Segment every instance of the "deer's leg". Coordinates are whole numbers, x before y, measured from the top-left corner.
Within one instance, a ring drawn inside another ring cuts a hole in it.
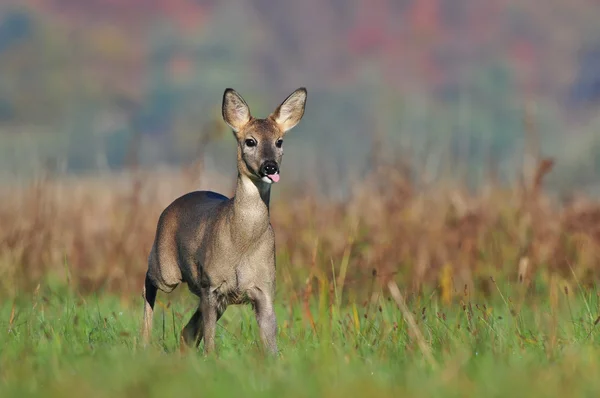
[[[157,288],[151,280],[149,276],[146,274],[142,297],[144,298],[144,313],[142,329],[142,343],[144,347],[149,343],[152,329],[153,311],[154,306],[157,292]]]
[[[200,306],[193,315],[182,331],[181,339],[182,351],[184,346],[191,347],[193,346],[198,347],[203,338],[204,334],[204,325],[202,311]],[[224,312],[224,309],[218,308],[217,315],[215,323],[215,330],[216,328],[216,323],[220,319]]]
[[[270,295],[260,290],[253,293],[253,306],[254,308],[262,342],[267,351],[268,351],[272,354],[278,354],[278,349],[276,340],[277,334],[277,322],[272,299]]]
[[[165,293],[171,293],[181,282],[181,274],[176,262],[170,261],[170,257],[164,255],[162,259],[157,254],[155,247],[153,247],[149,256],[148,263],[148,269],[145,279],[143,295],[145,303],[144,312],[144,318],[142,328],[142,343],[144,346],[149,343],[151,334],[152,327],[153,311],[158,288]]]
[[[215,347],[215,340],[216,324],[222,313],[219,309],[217,300],[214,294],[207,291],[203,296],[201,303],[201,309],[203,317],[202,321],[202,332],[204,340],[204,353],[208,354],[214,351]]]
[[[182,349],[184,344],[189,347],[198,346],[202,338],[203,319],[201,310],[202,309],[198,308],[193,315],[182,331],[181,336],[182,342],[181,340]]]

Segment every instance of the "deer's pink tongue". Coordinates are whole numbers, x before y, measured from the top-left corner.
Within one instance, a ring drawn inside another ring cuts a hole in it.
[[[274,183],[275,181],[275,183],[279,181],[280,177],[280,175],[278,174],[270,174],[272,175],[268,175],[268,179],[269,177]]]

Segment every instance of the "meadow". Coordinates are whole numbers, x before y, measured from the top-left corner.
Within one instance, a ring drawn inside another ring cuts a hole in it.
[[[199,186],[230,193],[232,179],[220,179],[198,168],[148,173],[136,171],[116,175],[66,178],[49,176],[32,182],[4,186],[0,192],[0,396],[82,396],[91,397],[168,396],[422,396],[597,396],[600,392],[600,300],[597,282],[600,269],[600,202],[580,195],[559,199],[544,193],[543,179],[553,166],[552,160],[541,160],[529,177],[512,186],[493,181],[472,192],[456,182],[417,185],[401,163],[378,165],[345,198],[323,199],[311,186],[275,190],[271,208],[277,243],[277,311],[281,357],[272,359],[262,353],[252,310],[245,307],[230,307],[218,325],[216,355],[178,351],[179,331],[191,315],[195,302],[184,286],[169,296],[158,293],[152,345],[144,350],[138,343],[142,312],[141,286],[159,212],[174,198]]]

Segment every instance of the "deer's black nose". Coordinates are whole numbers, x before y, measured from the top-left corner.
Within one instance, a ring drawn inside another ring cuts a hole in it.
[[[261,170],[261,174],[264,175],[270,175],[277,174],[279,171],[278,164],[274,161],[268,160],[270,161],[265,161],[262,165]]]

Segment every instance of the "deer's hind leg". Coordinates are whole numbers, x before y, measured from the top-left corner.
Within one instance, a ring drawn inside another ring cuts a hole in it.
[[[147,346],[150,341],[152,329],[153,313],[157,290],[161,290],[168,293],[172,292],[181,282],[181,274],[177,262],[163,261],[159,261],[156,251],[153,248],[149,257],[148,266],[148,270],[146,274],[143,291],[144,305],[144,312],[141,337],[143,346]]]
[[[142,297],[144,298],[144,312],[142,328],[142,343],[145,347],[149,342],[152,328],[153,312],[157,291],[157,288],[151,280],[147,273],[146,274]]]
[[[225,305],[214,308],[208,305],[203,306],[201,303],[189,321],[183,329],[181,335],[180,346],[180,350],[184,351],[186,347],[198,347],[204,336],[206,329],[208,329],[209,339],[208,345],[213,345],[212,341],[214,340],[214,330],[216,327],[216,323],[222,316],[225,310]],[[204,313],[208,313],[208,317],[203,316]],[[207,323],[205,326],[205,318],[207,318]],[[211,320],[211,313],[215,313],[214,314]],[[205,312],[203,313],[203,307]],[[205,340],[205,346],[207,343]]]
[[[199,307],[193,315],[189,321],[183,329],[181,333],[180,348],[183,351],[187,347],[198,346],[202,338],[202,330],[203,324],[202,313]]]

